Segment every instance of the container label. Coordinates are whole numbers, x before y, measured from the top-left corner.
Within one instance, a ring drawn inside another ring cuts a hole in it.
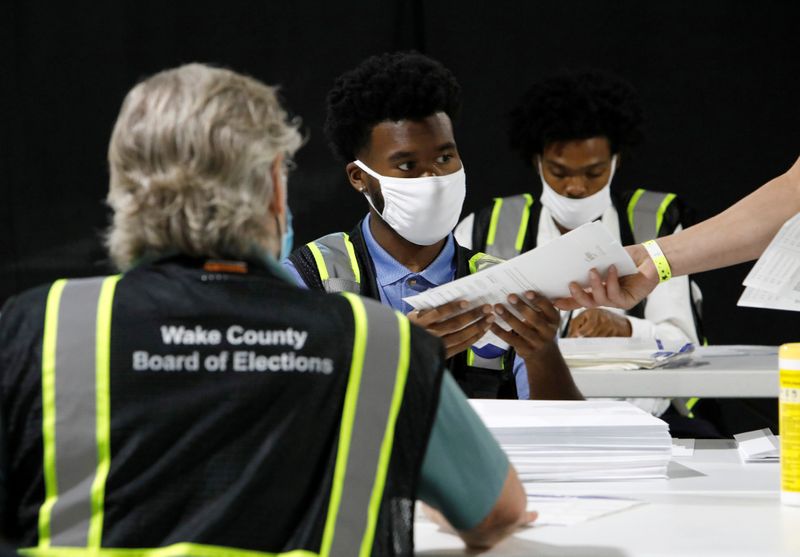
[[[781,453],[781,479],[782,491],[800,493],[800,370],[787,370],[781,369],[780,376],[779,420]]]

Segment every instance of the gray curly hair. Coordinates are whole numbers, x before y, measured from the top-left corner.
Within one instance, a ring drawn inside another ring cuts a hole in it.
[[[187,255],[211,257],[245,257],[260,249],[270,251],[279,242],[268,226],[273,188],[270,168],[281,154],[290,158],[303,143],[297,119],[290,119],[280,104],[274,88],[232,71],[198,64],[190,64],[158,73],[137,85],[126,95],[109,144],[110,185],[107,200],[115,214],[106,241],[112,259],[120,269],[126,270],[144,256],[178,252]]]

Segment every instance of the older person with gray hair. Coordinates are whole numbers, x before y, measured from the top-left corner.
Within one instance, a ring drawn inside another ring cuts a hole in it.
[[[303,143],[297,124],[280,105],[274,88],[227,70],[192,64],[154,75],[131,89],[124,102],[109,146],[110,188],[107,200],[115,213],[106,243],[122,275],[53,282],[9,300],[0,321],[0,457],[0,535],[32,555],[99,555],[121,548],[136,555],[153,552],[200,557],[219,555],[410,555],[413,550],[414,501],[418,497],[440,511],[471,547],[487,548],[535,515],[525,512],[525,496],[514,469],[464,399],[445,367],[441,344],[396,312],[353,295],[332,295],[298,289],[286,279],[276,259],[287,233],[286,162]]]

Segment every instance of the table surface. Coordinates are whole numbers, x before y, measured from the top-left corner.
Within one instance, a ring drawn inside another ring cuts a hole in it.
[[[699,556],[800,556],[800,508],[781,505],[779,491],[779,465],[774,463],[742,464],[732,440],[698,440],[692,457],[674,457],[670,464],[668,480],[635,480],[623,482],[541,483],[527,489],[543,494],[610,495],[634,498],[647,503],[620,512],[569,526],[545,526],[522,529],[485,555],[494,556],[580,557]],[[416,524],[416,555],[424,556],[463,555],[463,543],[455,536],[444,532],[421,517]]]
[[[592,397],[778,397],[778,359],[776,346],[710,346],[698,348],[692,365],[665,369],[643,370],[600,370],[572,369],[572,375],[584,396]]]

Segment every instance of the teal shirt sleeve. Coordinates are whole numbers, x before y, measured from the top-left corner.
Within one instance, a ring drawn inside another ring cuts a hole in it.
[[[445,371],[441,388],[439,405],[423,461],[417,495],[419,499],[440,511],[454,527],[460,530],[468,530],[478,525],[491,511],[500,495],[508,472],[509,462],[504,452],[472,408],[450,373]]]

